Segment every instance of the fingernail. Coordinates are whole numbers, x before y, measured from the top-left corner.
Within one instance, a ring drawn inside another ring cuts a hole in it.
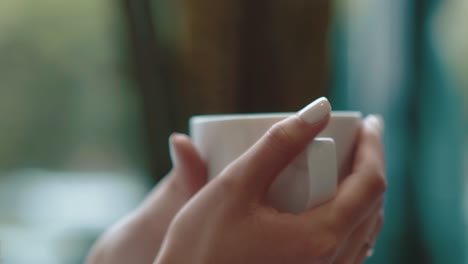
[[[384,132],[385,125],[384,124],[384,120],[382,116],[380,115],[369,115],[366,119],[367,124],[369,124],[379,131],[378,132],[382,135]]]
[[[321,121],[326,118],[330,114],[331,110],[331,106],[327,98],[323,97],[321,97],[308,105],[298,112],[298,116],[307,123],[310,124],[315,124]]]
[[[178,158],[177,155],[173,141],[174,141],[174,139],[177,135],[176,133],[172,133],[170,137],[169,138],[168,142],[169,144],[169,148],[170,156],[173,167],[177,167],[176,166],[178,162]]]

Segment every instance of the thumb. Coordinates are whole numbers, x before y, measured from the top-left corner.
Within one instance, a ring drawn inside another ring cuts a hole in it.
[[[178,180],[184,183],[190,194],[196,193],[200,188],[204,186],[207,180],[207,170],[205,162],[202,159],[189,137],[183,134],[173,133],[169,139],[170,153],[173,166],[173,177],[178,178]]]
[[[301,153],[317,134],[321,132],[328,122],[331,110],[331,106],[329,102],[326,98],[322,97],[313,102],[297,113],[278,123],[272,126],[260,140],[231,165],[229,171],[235,171],[231,176],[238,177],[243,187],[248,191],[255,195],[264,195],[276,177],[294,158]]]

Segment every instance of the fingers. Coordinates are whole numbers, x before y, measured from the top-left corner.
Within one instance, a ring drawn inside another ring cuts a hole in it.
[[[357,259],[353,262],[351,263],[356,264],[360,264],[364,263],[367,259],[371,257],[373,255],[369,255],[369,249],[367,247],[363,247],[360,252]]]
[[[340,186],[336,197],[333,201],[337,214],[337,219],[342,219],[343,223],[339,223],[339,225],[345,227],[349,232],[368,215],[378,198],[382,196],[386,189],[386,183],[383,152],[383,146],[381,142],[381,137],[383,126],[378,118],[374,116],[369,116],[364,120],[358,141],[354,165],[352,174],[344,180]]]
[[[377,222],[371,235],[370,240],[374,242],[375,243],[380,232],[383,227],[384,223],[384,214],[383,207],[379,212]]]
[[[374,233],[379,222],[380,212],[383,206],[383,197],[372,211],[372,213],[361,223],[358,226],[351,234],[347,240],[340,253],[338,257],[333,263],[338,264],[355,263],[359,256],[360,258],[364,250],[366,259],[369,248],[374,244],[373,236],[374,238]]]
[[[375,245],[377,238],[377,237],[381,230],[383,226],[383,210],[381,210],[378,214],[377,222],[376,223],[373,231],[371,235],[370,242],[371,240],[375,247]],[[354,263],[356,264],[360,264],[364,262],[368,258],[372,257],[373,253],[373,249],[369,250],[366,250],[365,248],[360,251]]]
[[[181,177],[181,181],[185,182],[190,196],[198,191],[207,181],[207,170],[206,165],[188,136],[181,134],[173,133],[169,139],[171,159],[174,167],[174,177]]]
[[[150,263],[157,255],[168,228],[174,217],[187,202],[205,183],[207,179],[207,170],[203,161],[188,137],[181,134],[173,134],[169,140],[174,169],[153,190],[147,198],[136,210],[129,214],[106,233],[93,248],[86,263]]]
[[[264,195],[276,177],[313,139],[326,125],[329,119],[331,108],[330,104],[326,98],[320,98],[307,106],[298,113],[274,125],[260,140],[229,167],[228,171],[233,172],[231,175],[241,178],[247,190],[259,195]]]

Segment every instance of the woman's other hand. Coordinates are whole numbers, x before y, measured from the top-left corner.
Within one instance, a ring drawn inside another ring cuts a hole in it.
[[[131,263],[144,264],[151,264],[158,253],[168,227],[176,214],[204,185],[207,179],[207,173],[205,165],[188,137],[180,134],[173,134],[170,139],[171,153],[173,164],[173,169],[164,179],[150,194],[140,207],[109,229],[98,241],[89,255],[87,263],[92,264],[127,264]]]

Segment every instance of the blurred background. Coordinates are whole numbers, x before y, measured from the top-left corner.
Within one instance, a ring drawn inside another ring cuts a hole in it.
[[[93,242],[105,228],[136,206],[170,168],[166,139],[172,131],[187,132],[187,119],[194,114],[293,111],[320,96],[329,96],[336,110],[360,110],[366,113],[382,113],[386,120],[386,139],[389,186],[386,207],[386,225],[370,263],[465,263],[467,198],[465,188],[468,175],[468,109],[465,104],[468,94],[468,29],[467,24],[468,1],[416,0],[353,0],[318,1],[290,0],[178,0],[62,1],[2,0],[0,5],[0,259],[5,263],[81,263]]]

